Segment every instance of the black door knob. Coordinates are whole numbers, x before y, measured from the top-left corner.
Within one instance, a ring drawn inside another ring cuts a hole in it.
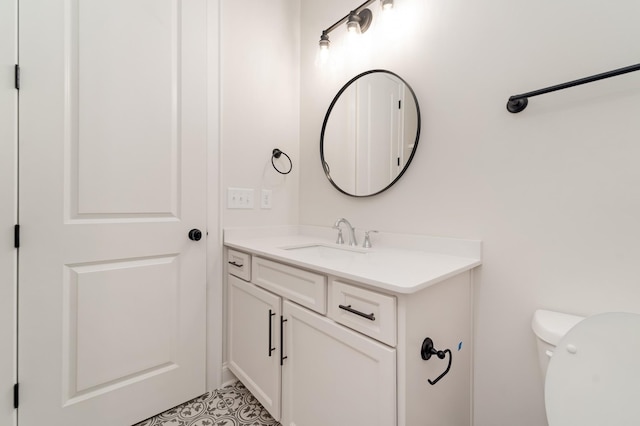
[[[189,239],[195,241],[199,241],[202,237],[202,232],[198,229],[193,229],[189,231],[188,235]]]

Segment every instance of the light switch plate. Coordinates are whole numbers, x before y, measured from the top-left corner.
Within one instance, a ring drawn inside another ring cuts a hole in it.
[[[227,209],[254,209],[254,190],[247,188],[234,188],[228,187]]]
[[[264,189],[262,189],[261,194],[261,209],[271,209],[272,207],[272,190]]]

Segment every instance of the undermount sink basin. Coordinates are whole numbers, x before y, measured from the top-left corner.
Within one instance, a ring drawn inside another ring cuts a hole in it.
[[[283,247],[284,250],[315,255],[322,257],[334,257],[336,258],[366,255],[368,251],[354,247],[348,247],[350,246],[343,247],[320,244],[310,244],[308,245],[289,247]]]

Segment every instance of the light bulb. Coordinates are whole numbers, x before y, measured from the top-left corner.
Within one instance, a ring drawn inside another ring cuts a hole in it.
[[[327,51],[329,50],[330,42],[329,37],[325,34],[323,34],[320,39],[319,44],[320,50],[323,51]]]
[[[355,12],[351,12],[351,13],[348,18],[347,25],[347,29],[348,33],[353,34],[359,34],[361,33],[361,29],[360,24],[361,18]]]
[[[349,21],[347,24],[347,29],[350,34],[358,34],[361,32],[359,23],[354,21]]]
[[[316,60],[315,62],[316,66],[324,66],[328,62],[329,54],[330,41],[328,36],[324,32],[320,39],[319,44],[319,48],[318,52],[316,56]]]

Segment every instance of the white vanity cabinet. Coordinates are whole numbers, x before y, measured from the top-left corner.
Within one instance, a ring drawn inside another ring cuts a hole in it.
[[[274,417],[286,426],[470,426],[471,420],[471,271],[466,270],[452,274],[427,287],[411,293],[396,293],[359,282],[352,277],[336,276],[326,271],[300,267],[277,259],[241,253],[228,248],[228,259],[242,257],[242,270],[233,264],[229,267],[227,321],[228,367],[247,387]],[[449,350],[449,358],[441,359],[434,355],[426,362],[421,356],[421,347],[426,337],[432,338],[436,350]],[[452,367],[441,380],[431,385],[446,369],[450,359]],[[244,281],[230,274],[250,280]]]
[[[251,263],[252,282],[247,282],[228,274],[228,367],[282,425],[324,426],[329,425],[339,426],[368,425],[391,426],[396,424],[396,350],[342,326],[318,313],[326,311],[327,289],[327,277],[322,275],[254,256]]]

